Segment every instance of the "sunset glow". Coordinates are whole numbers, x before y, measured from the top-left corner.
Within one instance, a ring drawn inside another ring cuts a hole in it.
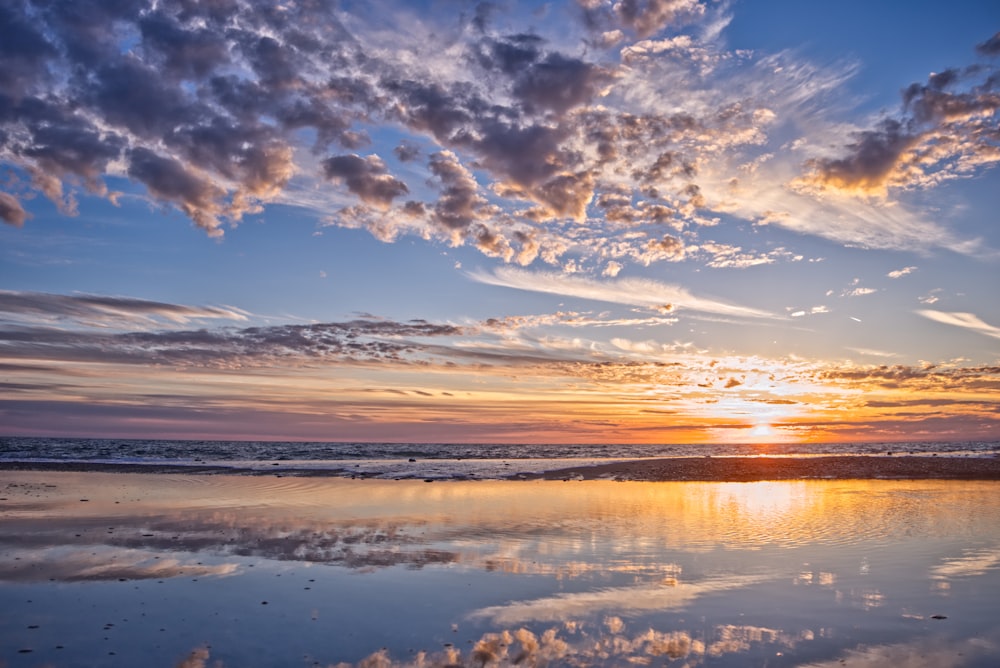
[[[29,0],[0,7],[0,324],[0,434],[15,435],[419,442],[746,443],[1000,439],[1000,170],[1000,4],[961,0],[946,11],[893,3],[820,7],[806,3],[673,0],[478,4],[425,2],[251,3],[126,2],[53,5]]]

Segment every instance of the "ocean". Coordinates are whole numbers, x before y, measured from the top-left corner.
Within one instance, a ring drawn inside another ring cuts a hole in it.
[[[188,440],[2,437],[0,441],[0,461],[150,465],[212,467],[239,472],[311,471],[344,476],[356,475],[392,479],[508,478],[518,474],[592,464],[652,458],[752,456],[806,457],[828,455],[852,455],[869,456],[904,454],[923,456],[983,457],[1000,455],[1000,441],[920,442],[732,444],[466,444]]]

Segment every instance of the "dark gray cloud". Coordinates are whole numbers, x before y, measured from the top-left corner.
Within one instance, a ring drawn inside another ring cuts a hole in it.
[[[35,25],[43,25],[49,30],[65,51],[69,64],[77,74],[83,75],[104,62],[114,60],[120,52],[117,44],[127,31],[127,27],[135,24],[143,10],[150,4],[144,0],[53,0],[48,2],[23,2],[22,7],[34,13]]]
[[[123,127],[141,139],[150,140],[161,138],[176,127],[194,124],[211,112],[191,100],[180,87],[164,80],[157,70],[133,57],[124,57],[99,68],[94,74],[96,86],[88,92],[95,108],[113,125]]]
[[[640,38],[645,38],[657,33],[669,26],[683,23],[704,13],[704,6],[697,0],[617,0],[613,3],[598,2],[594,0],[577,0],[583,14],[584,21],[592,31],[599,32],[608,31],[618,28],[624,28]]]
[[[407,194],[409,190],[406,184],[387,173],[386,164],[375,154],[363,158],[355,154],[332,156],[322,162],[324,172],[328,178],[343,182],[349,189],[366,203],[385,208],[391,205],[393,199]]]
[[[927,85],[913,84],[904,91],[904,106],[912,115],[914,121],[918,123],[945,123],[965,119],[983,114],[990,115],[1000,107],[1000,95],[981,89],[976,89],[964,92],[950,92],[943,90],[959,79],[950,77],[943,81],[938,78],[955,72],[950,70],[940,75],[932,75]]]
[[[525,109],[530,113],[537,109],[563,114],[572,109],[590,101],[609,80],[607,73],[601,68],[589,63],[557,53],[551,53],[542,60],[523,70],[516,78],[513,91],[525,105]]]
[[[976,50],[979,54],[987,56],[993,56],[1000,55],[1000,31],[988,39],[980,44],[976,45]]]
[[[462,165],[455,154],[449,151],[444,151],[433,154],[428,162],[430,170],[442,184],[441,195],[434,208],[434,219],[445,228],[451,230],[463,230],[480,217],[479,211],[487,201],[478,194],[478,185],[472,175]]]
[[[206,27],[187,27],[161,10],[146,15],[139,22],[139,27],[142,37],[142,42],[149,52],[150,60],[156,63],[159,70],[169,78],[176,79],[198,80],[204,78],[217,68],[229,62],[229,53],[224,42],[218,39],[217,33]]]
[[[125,144],[120,136],[98,129],[89,121],[79,116],[65,113],[47,106],[44,111],[41,105],[32,110],[27,103],[22,109],[28,114],[34,111],[37,115],[28,118],[27,126],[31,133],[31,141],[20,153],[33,160],[33,173],[44,173],[48,178],[74,176],[80,177],[88,189],[104,195],[106,188],[101,177],[106,171],[109,163],[119,157]],[[58,199],[52,193],[47,192],[52,200]]]
[[[114,161],[126,156],[129,176],[145,185],[153,198],[175,205],[212,234],[221,234],[220,216],[234,220],[280,194],[294,172],[292,157],[298,129],[313,128],[318,151],[334,142],[357,147],[367,142],[365,133],[350,127],[359,114],[357,98],[338,105],[335,80],[303,79],[317,71],[312,58],[322,57],[331,65],[343,60],[347,42],[330,4],[316,1],[288,6],[284,12],[267,7],[251,7],[224,0],[154,3],[150,0],[64,1],[20,0],[0,7],[0,150],[5,149],[7,159],[33,176],[34,185],[69,214],[75,210],[74,186],[81,185],[97,195],[108,196],[102,179]],[[346,87],[366,92],[363,107],[375,101],[359,80]],[[21,219],[8,200],[4,220]]]
[[[22,226],[27,217],[27,215],[20,203],[15,197],[6,193],[0,192],[0,218],[6,223],[17,226]]]
[[[145,186],[151,198],[176,207],[212,235],[283,193],[296,171],[294,148],[305,138],[312,138],[314,152],[324,154],[332,144],[354,151],[370,143],[366,128],[370,123],[397,122],[409,133],[428,136],[441,148],[461,153],[456,163],[471,159],[509,195],[536,201],[546,215],[580,218],[593,193],[592,171],[577,149],[565,146],[578,132],[569,114],[590,104],[612,74],[584,57],[556,50],[544,38],[527,33],[489,34],[488,17],[497,8],[482,3],[471,20],[478,29],[462,37],[471,63],[483,73],[479,81],[458,81],[407,65],[383,48],[368,48],[361,28],[355,36],[337,18],[344,8],[319,0],[274,8],[222,0],[155,3],[151,0],[69,1],[18,0],[0,11],[0,151],[33,178],[33,184],[68,213],[75,212],[77,186],[100,196],[110,196],[102,178],[124,164],[126,175]],[[364,203],[385,209],[410,190],[377,156],[331,155],[320,162],[320,175],[340,181]],[[426,204],[444,230],[467,229],[481,203],[442,179],[444,201]],[[406,139],[395,150],[401,162],[418,157],[417,142]],[[24,218],[8,198],[3,220],[23,224]],[[490,240],[480,229],[475,238]]]
[[[991,85],[996,73],[989,67],[976,65],[961,70],[949,69],[930,75],[926,83],[914,83],[902,91],[902,111],[897,117],[884,117],[871,129],[856,133],[854,141],[846,146],[844,157],[813,160],[807,165],[814,171],[808,180],[823,187],[879,193],[890,187],[914,187],[932,184],[946,177],[997,161],[996,137],[1000,129],[997,118],[1000,107],[1000,96]]]
[[[417,159],[420,154],[420,147],[411,142],[404,141],[394,148],[393,151],[397,158],[402,162],[409,162]]]
[[[15,99],[26,93],[33,84],[47,78],[47,61],[56,55],[56,50],[48,40],[23,16],[23,8],[16,2],[0,4],[0,92]]]
[[[545,40],[536,35],[528,34],[514,34],[504,38],[494,39],[485,39],[478,45],[479,51],[476,55],[479,64],[487,69],[496,69],[509,76],[516,76],[537,62],[542,55]]]
[[[158,155],[149,149],[140,147],[130,151],[128,175],[145,184],[151,193],[158,198],[175,203],[198,225],[214,236],[221,235],[219,215],[222,211],[221,199],[225,192],[211,181],[190,171],[179,161]]]
[[[817,170],[820,178],[824,184],[846,189],[876,190],[882,188],[904,152],[914,146],[919,138],[902,123],[894,119],[884,119],[875,129],[859,132],[855,142],[847,146],[847,156],[836,159],[822,159],[811,162],[810,166]]]

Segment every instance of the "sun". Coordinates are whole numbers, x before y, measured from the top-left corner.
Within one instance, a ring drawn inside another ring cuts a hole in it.
[[[764,440],[773,439],[777,434],[770,424],[764,423],[753,426],[749,432],[750,437],[755,440]]]

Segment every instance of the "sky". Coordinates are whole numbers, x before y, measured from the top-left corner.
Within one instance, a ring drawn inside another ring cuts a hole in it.
[[[805,3],[788,0],[565,0],[561,2],[140,0],[13,0],[0,4],[0,432],[7,435],[411,442],[747,443],[1000,439],[1000,4],[978,0]]]

